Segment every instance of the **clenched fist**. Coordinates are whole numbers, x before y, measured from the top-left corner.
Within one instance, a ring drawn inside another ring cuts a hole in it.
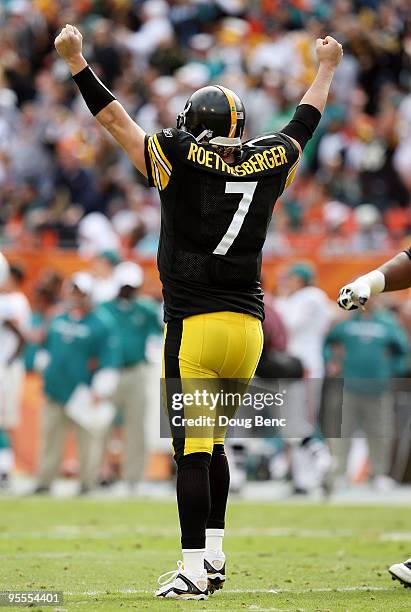
[[[328,64],[332,67],[336,68],[340,62],[343,56],[343,49],[341,44],[331,36],[327,36],[323,39],[317,39],[316,44],[316,52],[317,58],[320,64]]]
[[[74,26],[67,24],[62,30],[55,40],[55,47],[58,53],[67,63],[73,75],[80,71],[88,65],[82,54],[82,36],[79,30]]]
[[[364,308],[364,307],[371,295],[371,290],[368,284],[356,281],[343,287],[340,291],[337,302],[340,307],[345,310],[354,310],[360,307]]]
[[[351,283],[343,287],[340,292],[337,302],[340,307],[346,310],[353,310],[359,307],[364,308],[371,295],[375,295],[384,291],[386,281],[384,273],[379,268],[359,277]]]

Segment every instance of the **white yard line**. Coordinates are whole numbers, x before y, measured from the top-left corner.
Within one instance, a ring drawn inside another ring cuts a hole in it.
[[[163,536],[174,536],[180,534],[177,528],[146,528],[136,527],[135,531],[128,527],[106,530],[99,530],[87,527],[78,527],[70,525],[65,528],[64,526],[58,526],[46,531],[12,531],[0,532],[0,539],[22,538],[67,539],[82,537],[86,537],[94,539],[104,539],[123,536],[136,537],[140,535]],[[318,538],[349,537],[361,532],[363,530],[341,530],[305,529],[282,527],[274,528],[249,528],[229,529],[229,537],[242,537],[247,536],[256,537],[260,536],[277,537],[295,537]]]
[[[11,560],[27,558],[35,558],[64,559],[68,561],[80,558],[91,558],[103,563],[112,563],[114,558],[116,561],[120,555],[122,560],[137,561],[139,556],[159,556],[159,550],[150,550],[138,549],[134,551],[128,551],[126,555],[124,555],[124,551],[114,551],[94,552],[90,551],[60,552],[55,551],[45,552],[41,551],[35,552],[23,552],[0,554],[0,560]]]
[[[391,591],[394,587],[372,586],[359,585],[359,586],[327,588],[289,589],[237,589],[228,589],[224,588],[223,593],[232,594],[294,594],[325,593],[338,592],[336,593],[359,592],[368,592]],[[153,594],[155,590],[137,589],[131,589],[113,589],[101,590],[79,591],[65,591],[63,595],[72,596],[95,596],[111,594]]]
[[[96,530],[86,527],[77,527],[71,526],[59,526],[46,531],[12,531],[0,532],[0,540],[23,539],[41,539],[50,540],[87,538],[88,539],[112,539],[124,537],[130,539],[142,536],[154,536],[173,537],[179,534],[178,529],[174,528],[144,528],[138,527],[134,530],[129,527],[107,530]],[[230,529],[227,533],[228,538],[247,537],[286,537],[322,539],[358,537],[363,533],[362,529],[353,530],[347,529],[334,530],[273,527],[274,528],[248,528]],[[375,537],[382,541],[411,541],[411,532],[389,532],[379,534]]]
[[[387,532],[389,533],[381,534],[379,538],[381,541],[402,542],[406,542],[411,541],[411,532],[391,532],[393,533]]]

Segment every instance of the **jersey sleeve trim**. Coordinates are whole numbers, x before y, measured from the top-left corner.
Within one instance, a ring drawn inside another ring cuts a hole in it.
[[[301,157],[301,153],[299,153],[297,159],[290,169],[287,175],[285,186],[286,190],[292,183],[295,177]]]
[[[148,183],[150,187],[156,186],[155,181],[155,176],[154,169],[149,151],[149,143],[150,137],[147,135],[145,136],[144,145],[145,162],[146,166]]]
[[[172,172],[172,165],[165,154],[156,135],[146,138],[146,158],[147,172],[149,179],[149,184],[156,187],[161,191],[167,188]]]
[[[298,165],[301,159],[301,151],[297,148],[295,144],[288,135],[281,132],[278,133],[285,138],[290,144],[294,150],[297,154],[297,158],[296,160],[289,170],[287,176],[285,185],[284,190],[288,188],[292,183],[295,177],[298,167]]]

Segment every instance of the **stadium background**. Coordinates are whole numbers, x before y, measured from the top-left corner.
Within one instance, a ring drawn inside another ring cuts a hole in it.
[[[265,250],[264,279],[269,295],[281,293],[286,269],[294,262],[309,262],[316,267],[316,282],[334,304],[340,286],[410,245],[411,141],[411,11],[408,0],[0,0],[0,251],[25,270],[24,291],[35,308],[37,287],[50,271],[66,277],[81,269],[95,269],[94,256],[106,249],[117,250],[123,259],[138,261],[146,273],[142,293],[161,299],[155,259],[159,227],[159,199],[90,115],[52,44],[55,36],[66,23],[76,24],[83,32],[86,57],[130,113],[150,133],[172,124],[192,90],[215,81],[238,91],[248,111],[247,136],[282,128],[292,115],[315,72],[313,40],[328,33],[344,44],[344,59],[336,75],[330,99],[319,130],[305,152],[294,185],[277,203]],[[35,499],[24,494],[34,489],[40,437],[39,423],[44,400],[41,377],[32,371],[26,375],[21,422],[13,436],[16,458],[10,495],[0,495],[0,589],[63,589],[68,606],[78,609],[159,609],[151,600],[157,574],[174,566],[179,541],[168,442],[158,440],[156,421],[148,423],[151,456],[146,477],[158,481],[144,495],[125,500],[111,493],[77,499],[71,477],[55,496]],[[307,498],[288,501],[289,491],[268,481],[247,483],[245,497],[231,496],[226,543],[230,573],[226,589],[208,602],[215,609],[409,611],[409,593],[390,583],[386,566],[409,557],[409,512],[409,485],[377,493],[365,484],[326,503]],[[402,331],[411,337],[410,295],[406,290],[381,301],[395,314]],[[158,412],[159,343],[148,383],[152,393],[146,414]],[[69,438],[61,473],[76,477],[78,469],[74,439]],[[355,473],[360,480],[367,477],[366,462]],[[336,320],[344,314],[334,309]]]
[[[117,249],[123,258],[137,260],[145,270],[144,293],[160,299],[160,289],[154,261],[159,229],[159,200],[107,135],[98,127],[80,99],[64,65],[53,50],[53,39],[64,23],[77,23],[83,33],[87,58],[105,82],[145,130],[152,132],[175,123],[175,116],[193,89],[217,81],[239,92],[246,105],[248,136],[279,129],[286,124],[315,73],[313,40],[329,32],[344,44],[344,55],[320,129],[304,154],[295,184],[277,203],[265,250],[264,277],[268,291],[275,291],[286,266],[295,261],[310,261],[317,268],[317,284],[334,300],[339,287],[357,274],[375,266],[409,244],[410,222],[411,98],[409,94],[411,47],[410,15],[407,1],[366,0],[325,2],[312,0],[245,2],[241,0],[187,1],[78,0],[73,2],[6,0],[0,1],[0,205],[1,247],[11,262],[21,264],[26,272],[25,290],[30,298],[43,271],[55,270],[66,276],[76,270],[90,268],[90,258],[105,249]],[[38,441],[35,433],[42,399],[39,378],[31,373],[26,382],[22,423],[15,436],[18,469],[34,471]],[[390,300],[397,310],[396,302],[408,298],[406,293]]]

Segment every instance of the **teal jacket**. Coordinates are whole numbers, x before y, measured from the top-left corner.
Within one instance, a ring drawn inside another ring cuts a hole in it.
[[[388,311],[378,310],[368,313],[358,311],[349,318],[335,325],[326,338],[325,343],[325,360],[333,358],[341,359],[342,374],[345,389],[368,394],[379,394],[390,387],[392,378],[401,377],[405,371],[407,358],[409,351],[409,342],[406,333],[396,317]],[[341,351],[336,349],[342,349],[342,358]]]
[[[61,314],[51,320],[44,346],[49,355],[49,363],[43,374],[45,394],[51,399],[63,405],[67,402],[76,387],[80,384],[89,385],[94,374],[99,370],[105,368],[119,368],[121,359],[118,340],[114,323],[112,319],[102,312],[95,309],[91,311],[84,317],[80,319],[75,319],[68,313]]]
[[[143,297],[131,300],[126,300],[121,298],[117,298],[101,305],[101,310],[112,318],[116,331],[117,338],[119,343],[121,367],[129,367],[145,360],[147,342],[150,335],[162,333],[163,327],[161,320],[161,309],[157,302],[149,298]]]

